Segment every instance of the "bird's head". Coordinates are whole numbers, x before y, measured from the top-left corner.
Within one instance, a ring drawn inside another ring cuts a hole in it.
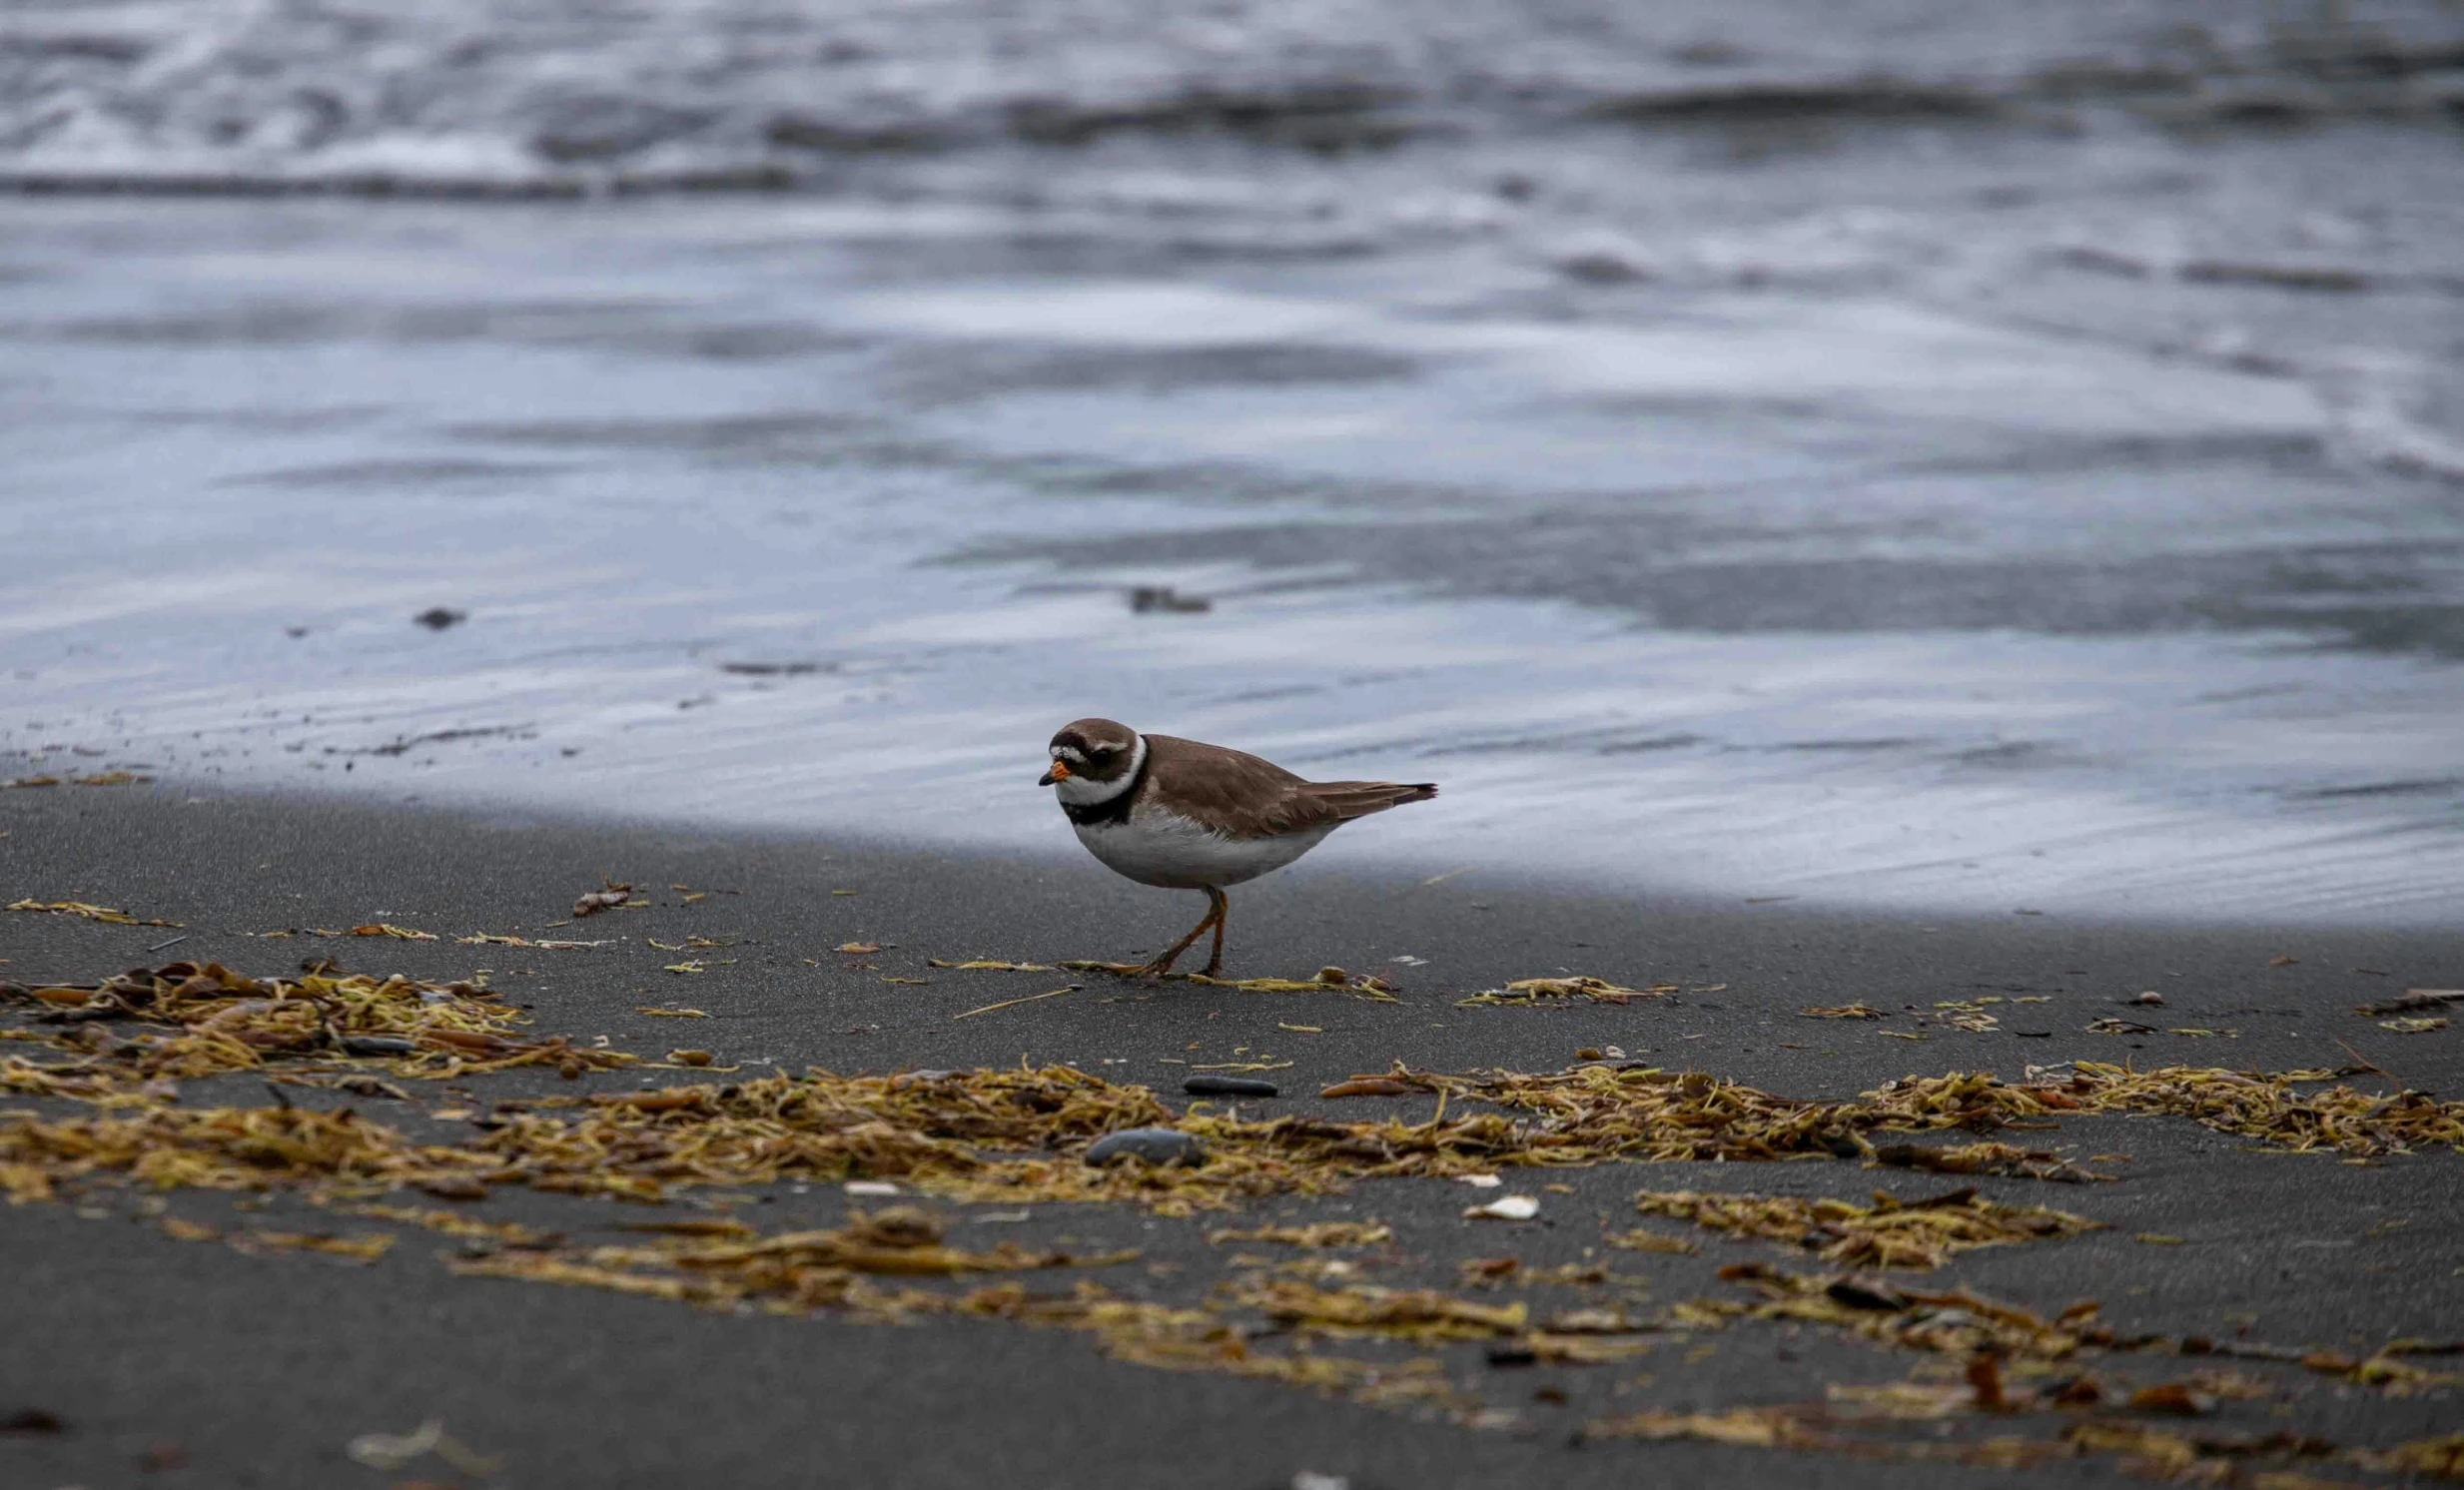
[[[1145,755],[1145,743],[1135,730],[1110,719],[1086,718],[1065,726],[1053,736],[1048,748],[1052,764],[1038,785],[1056,786],[1063,802],[1088,806],[1105,801],[1128,789]]]

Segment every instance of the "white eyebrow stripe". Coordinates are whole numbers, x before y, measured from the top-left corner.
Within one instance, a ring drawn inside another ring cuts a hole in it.
[[[1091,806],[1114,800],[1132,789],[1136,784],[1148,752],[1147,742],[1143,736],[1137,736],[1128,768],[1115,778],[1100,782],[1087,777],[1074,775],[1058,784],[1058,793],[1064,803],[1075,806]]]

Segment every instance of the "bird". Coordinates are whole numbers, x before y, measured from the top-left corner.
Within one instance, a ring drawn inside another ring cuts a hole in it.
[[[1203,890],[1211,901],[1207,915],[1189,934],[1146,965],[1102,964],[1106,971],[1135,976],[1161,976],[1212,927],[1215,941],[1203,977],[1221,973],[1228,905],[1225,887],[1251,880],[1295,861],[1347,821],[1438,795],[1437,784],[1370,781],[1311,782],[1244,751],[1159,734],[1144,734],[1111,719],[1090,717],[1065,725],[1050,739],[1050,766],[1038,783],[1053,788],[1081,843],[1103,864],[1132,881],[1162,888]]]

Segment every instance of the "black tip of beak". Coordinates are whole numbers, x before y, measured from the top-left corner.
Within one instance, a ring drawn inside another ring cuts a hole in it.
[[[1038,786],[1053,786],[1057,779],[1049,769],[1038,781]]]

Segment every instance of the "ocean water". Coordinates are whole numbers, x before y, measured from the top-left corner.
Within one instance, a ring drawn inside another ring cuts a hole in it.
[[[56,771],[127,765],[179,780],[1076,853],[1036,776],[1051,729],[1088,712],[1252,749],[1308,774],[1439,779],[1439,801],[1346,830],[1309,863],[1552,877],[1638,893],[1972,912],[2441,924],[2464,894],[2464,16],[2450,6],[1827,6],[899,4],[802,13],[744,3],[341,8],[235,3],[15,5],[0,29],[0,745]]]

